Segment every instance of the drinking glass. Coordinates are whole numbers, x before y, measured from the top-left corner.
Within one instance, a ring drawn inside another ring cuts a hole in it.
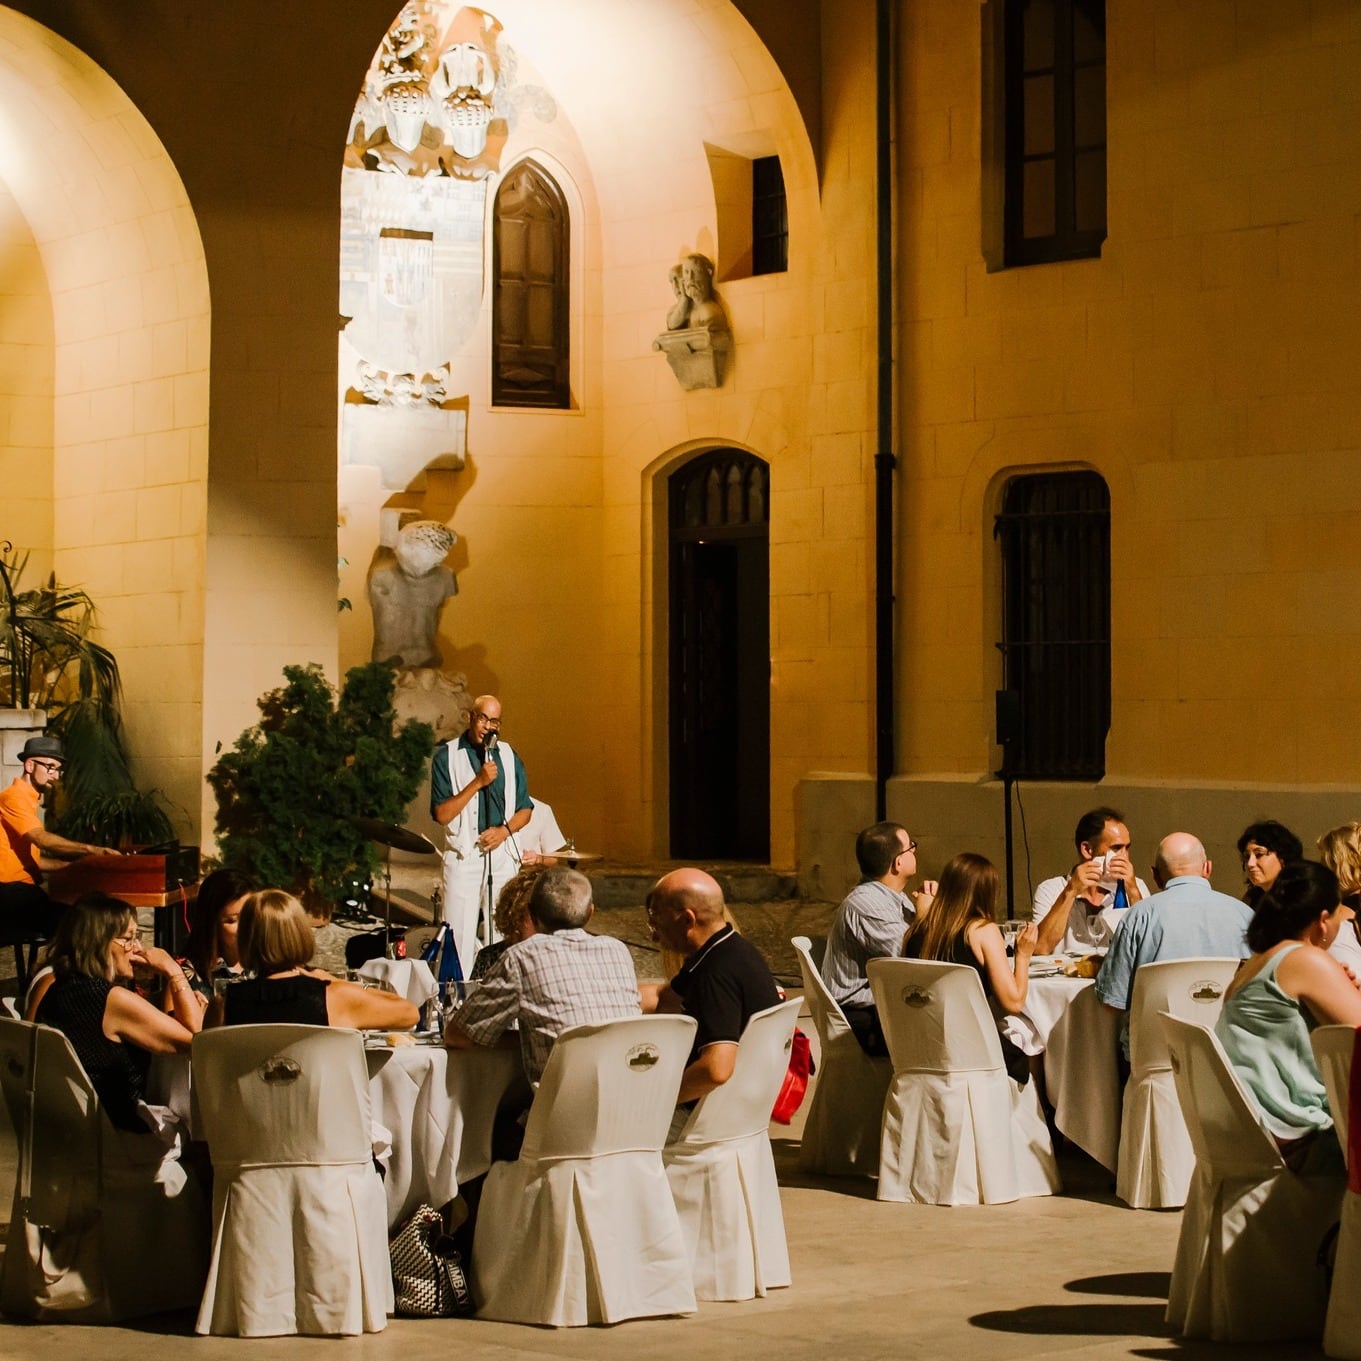
[[[1006,953],[1009,957],[1014,956],[1016,941],[1026,924],[1023,920],[1009,919],[999,923],[1004,942]]]

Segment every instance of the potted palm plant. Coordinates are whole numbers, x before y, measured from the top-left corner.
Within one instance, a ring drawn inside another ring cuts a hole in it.
[[[95,603],[82,588],[59,585],[53,575],[41,587],[25,588],[23,578],[29,555],[6,541],[0,544],[0,706],[45,715],[46,728],[62,739],[67,758],[53,818],[53,828],[69,838],[106,845],[146,844],[170,839],[174,833],[169,818],[153,794],[138,789],[132,776],[119,713],[121,680],[115,655],[92,637],[96,622]]]

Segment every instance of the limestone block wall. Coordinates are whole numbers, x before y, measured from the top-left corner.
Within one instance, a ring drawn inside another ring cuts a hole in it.
[[[1242,823],[1276,805],[1256,792],[1354,786],[1361,745],[1355,714],[1361,631],[1350,605],[1361,589],[1356,457],[1361,441],[1361,302],[1356,225],[1361,201],[1361,143],[1356,136],[1361,16],[1353,5],[1108,4],[1108,236],[1099,259],[990,272],[982,257],[980,17],[976,8],[934,0],[900,7],[899,162],[902,351],[898,385],[904,461],[901,485],[900,770],[913,779],[979,777],[999,760],[991,739],[993,691],[1000,682],[998,568],[991,524],[1007,477],[1033,467],[1095,467],[1112,489],[1113,713],[1103,791],[1160,784],[1237,791]],[[1070,836],[1068,802],[1039,787],[1030,807],[1046,838],[1061,848]],[[980,830],[1000,832],[1000,799]]]
[[[143,784],[161,789],[182,829],[192,831],[197,821],[201,764],[202,563],[207,444],[208,287],[198,233],[180,179],[152,129],[109,76],[65,40],[8,9],[0,12],[6,115],[11,121],[0,171],[29,230],[13,232],[15,267],[28,259],[29,292],[15,316],[36,318],[30,341],[46,350],[22,407],[10,406],[9,459],[28,464],[28,481],[16,476],[16,487],[44,536],[39,555],[65,583],[84,586],[99,606],[100,639],[116,652],[126,684],[126,726]],[[38,509],[45,489],[47,521]]]
[[[52,307],[41,251],[22,208],[6,184],[0,183],[0,364],[0,485],[4,490],[0,521],[0,538],[10,540],[18,550],[30,554],[22,583],[30,587],[39,584],[52,569],[53,357]]]

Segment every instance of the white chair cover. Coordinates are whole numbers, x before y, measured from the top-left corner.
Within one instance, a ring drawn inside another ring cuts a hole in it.
[[[868,963],[868,974],[895,1071],[885,1102],[877,1199],[952,1205],[1003,1202],[1056,1192],[1060,1185],[1050,1138],[1033,1082],[1020,1087],[1005,1071],[995,1020],[988,1007],[976,969],[962,964],[876,958]]]
[[[1166,1209],[1184,1206],[1195,1163],[1195,1155],[1177,1097],[1161,1017],[1163,1012],[1212,1029],[1218,1017],[1226,988],[1241,961],[1236,958],[1201,958],[1150,963],[1136,970],[1130,1017],[1131,1074],[1124,1093],[1117,1171],[1116,1195],[1133,1208]]]
[[[690,1254],[696,1297],[705,1300],[745,1300],[791,1283],[785,1230],[769,1133],[771,1111],[788,1069],[792,1036],[802,1004],[797,998],[752,1015],[742,1033],[732,1077],[700,1100],[676,1141],[663,1149],[663,1159]]]
[[[803,979],[804,994],[818,1039],[819,1051],[801,1142],[800,1165],[807,1172],[823,1175],[875,1175],[878,1171],[880,1135],[885,1095],[893,1075],[889,1058],[873,1058],[864,1053],[836,1000],[830,994],[812,957],[808,936],[792,937]]]
[[[1322,1344],[1327,1355],[1347,1361],[1361,1361],[1361,1188],[1361,1168],[1354,1167],[1348,1155],[1352,1092],[1350,1079],[1356,1030],[1343,1024],[1316,1028],[1310,1039],[1327,1092],[1328,1100],[1349,1173],[1349,1187],[1343,1199],[1340,1227]]]
[[[1316,1253],[1329,1227],[1337,1220],[1343,1185],[1337,1178],[1300,1178],[1286,1168],[1278,1148],[1211,1031],[1164,1012],[1164,1023],[1176,1088],[1197,1160],[1185,1207],[1170,1288],[1166,1319],[1183,1335],[1233,1341],[1320,1337],[1325,1309],[1325,1280]]]
[[[201,1191],[179,1163],[180,1145],[175,1129],[136,1135],[112,1127],[66,1037],[55,1029],[12,1019],[0,1019],[0,1084],[17,1139],[18,1167],[0,1290],[0,1309],[12,1316],[50,1322],[102,1323],[190,1306],[199,1297],[206,1271],[207,1207]]]
[[[571,1028],[558,1037],[532,1105],[519,1160],[492,1164],[481,1195],[473,1257],[473,1287],[482,1317],[553,1326],[611,1323],[630,1318],[694,1312],[695,1300],[686,1245],[660,1156],[696,1026],[688,1016],[642,1016]]]
[[[195,1328],[200,1333],[251,1336],[376,1332],[384,1328],[393,1302],[383,1185],[372,1162],[370,1100],[362,1037],[355,1031],[303,1025],[249,1025],[212,1030],[196,1036],[191,1053],[195,1130],[207,1140],[214,1168],[214,1229],[209,1276]]]

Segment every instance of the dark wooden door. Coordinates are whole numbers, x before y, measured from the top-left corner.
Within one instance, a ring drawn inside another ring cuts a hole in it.
[[[671,854],[675,859],[769,860],[769,675],[768,467],[762,460],[741,451],[719,448],[690,461],[670,477],[670,804]]]

